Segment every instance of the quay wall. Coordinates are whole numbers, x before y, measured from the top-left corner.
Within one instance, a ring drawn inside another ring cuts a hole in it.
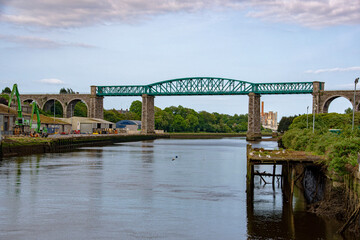
[[[167,138],[167,135],[157,135],[153,134],[145,135],[111,135],[89,136],[64,137],[60,138],[44,139],[31,139],[26,141],[23,139],[19,139],[19,141],[13,140],[15,139],[10,140],[4,139],[6,140],[1,141],[0,154],[1,157],[24,156],[25,155],[47,153],[63,151],[70,151],[79,147],[92,146],[106,145],[121,142],[141,141],[148,140],[153,140],[159,138]]]

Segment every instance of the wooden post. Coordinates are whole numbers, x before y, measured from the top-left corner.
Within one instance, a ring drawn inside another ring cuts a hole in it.
[[[253,200],[254,182],[254,166],[250,161],[249,153],[250,154],[252,147],[251,143],[250,145],[249,143],[247,146],[247,176],[246,174],[247,182],[246,180],[247,185],[246,190],[247,194],[247,198],[248,204],[252,204]]]
[[[272,180],[273,190],[275,190],[275,178],[276,168],[276,164],[274,164],[273,167],[273,179]]]

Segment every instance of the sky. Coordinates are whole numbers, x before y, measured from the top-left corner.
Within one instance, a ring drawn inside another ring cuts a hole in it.
[[[0,0],[0,89],[18,83],[20,93],[57,93],[63,87],[82,93],[90,93],[90,85],[144,85],[171,79],[189,77],[219,77],[254,82],[297,82],[320,81],[325,82],[325,90],[354,90],[354,78],[360,77],[360,0],[174,0]],[[229,114],[245,114],[248,110],[248,96],[187,96],[177,97],[155,97],[155,105],[161,108],[182,105],[196,110]],[[311,113],[312,95],[263,95],[261,99],[265,102],[265,111],[277,111],[280,117],[306,113],[308,105]],[[104,109],[128,109],[132,101],[142,99],[139,97],[104,97]],[[329,111],[342,112],[352,104],[346,99],[338,98],[330,106]]]

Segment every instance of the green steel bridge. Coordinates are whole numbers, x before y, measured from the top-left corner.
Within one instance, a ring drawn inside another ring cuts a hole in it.
[[[96,86],[96,96],[141,96],[145,94],[152,96],[170,96],[193,95],[248,95],[249,93],[262,94],[309,94],[313,93],[313,82],[290,82],[268,83],[253,83],[239,80],[223,78],[201,77],[195,77],[191,78],[181,78],[158,82],[152,84],[146,85],[111,86]]]

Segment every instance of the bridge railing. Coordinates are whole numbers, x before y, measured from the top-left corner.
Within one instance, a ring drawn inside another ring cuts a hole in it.
[[[286,82],[282,83],[254,83],[254,93],[263,94],[301,94],[312,93],[313,91],[313,82]]]
[[[132,86],[97,86],[96,93],[99,96],[140,96],[143,94],[148,94],[149,90],[148,91],[149,87],[145,85],[136,85]]]

